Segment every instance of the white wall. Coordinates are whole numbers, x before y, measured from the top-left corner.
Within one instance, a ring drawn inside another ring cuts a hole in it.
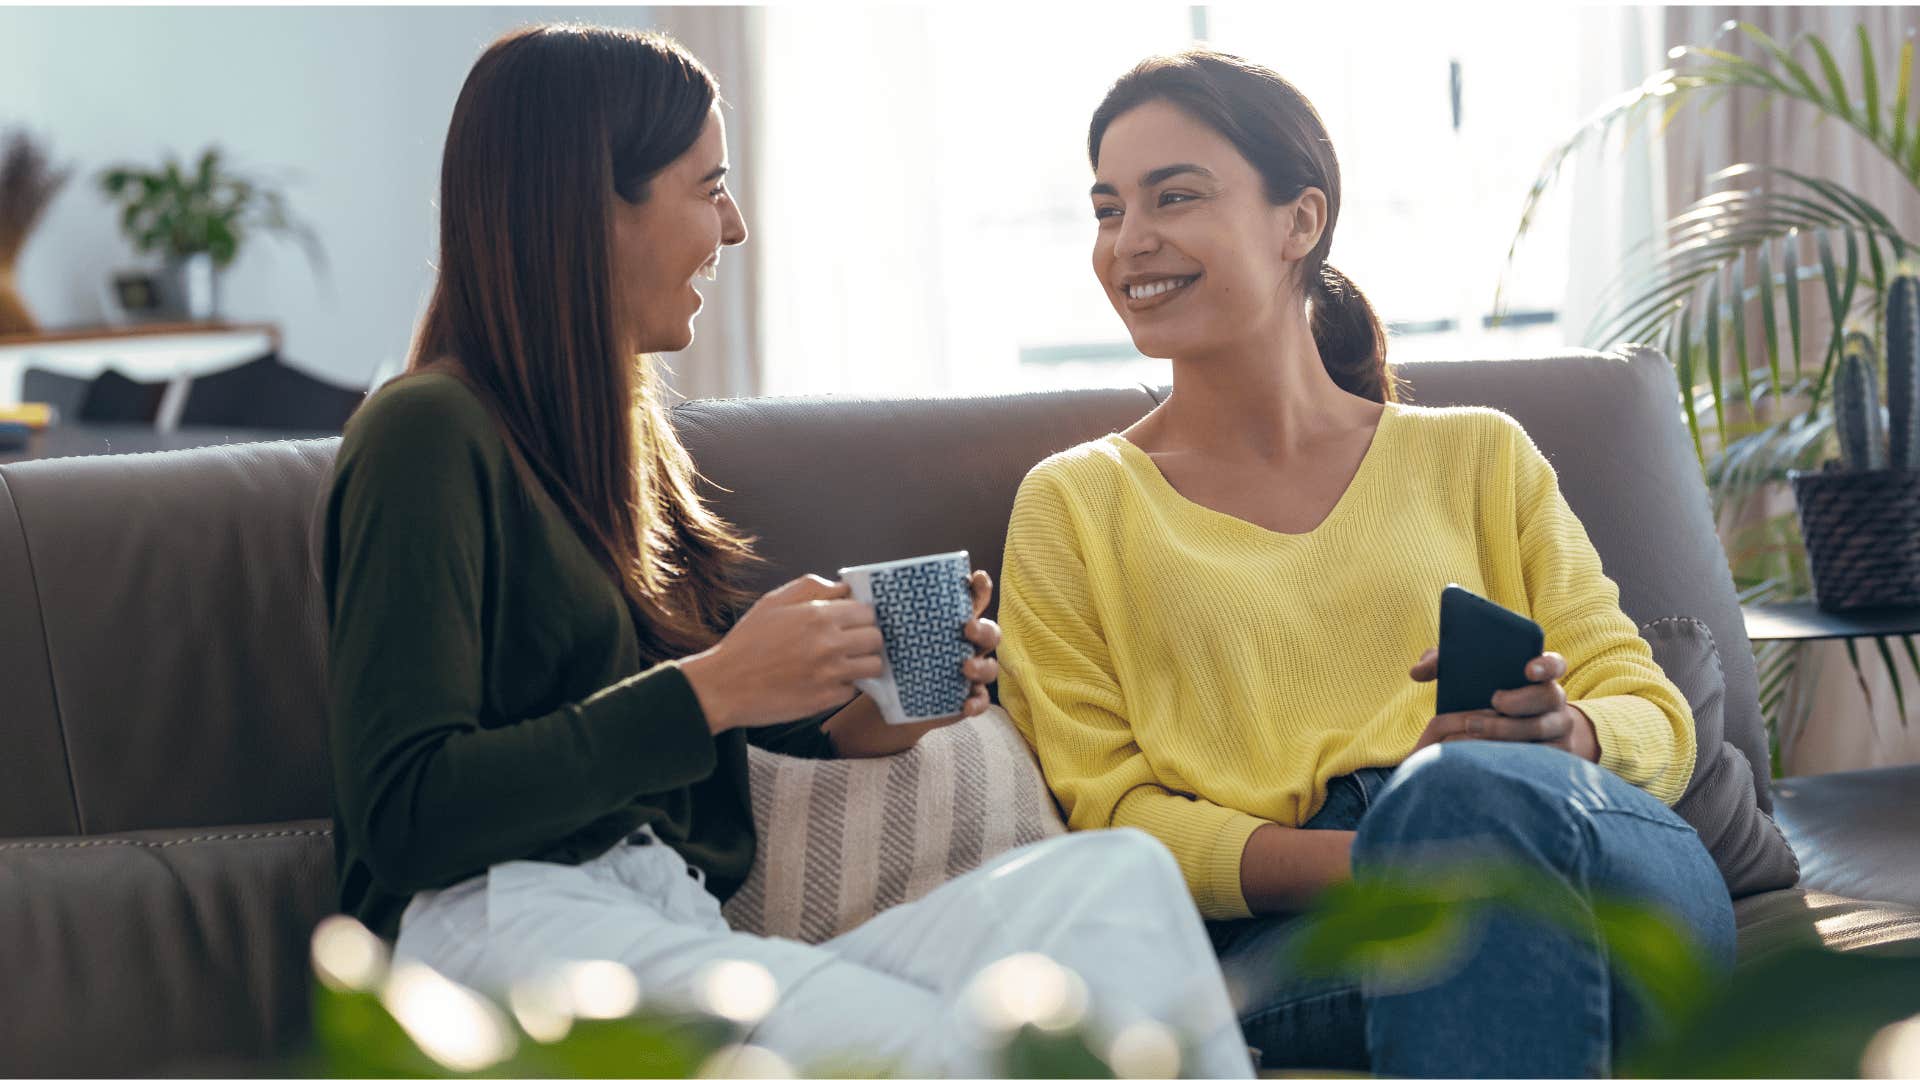
[[[142,263],[119,233],[115,213],[93,179],[101,168],[123,161],[157,163],[168,150],[190,159],[210,142],[218,142],[237,166],[265,172],[290,171],[289,203],[318,232],[331,265],[330,279],[318,283],[293,243],[257,238],[243,249],[226,282],[226,317],[280,323],[287,361],[335,381],[362,385],[380,366],[401,360],[429,287],[437,230],[435,208],[440,152],[453,102],[472,62],[495,35],[525,23],[573,19],[645,27],[649,9],[639,7],[337,8],[0,8],[0,126],[24,123],[50,143],[56,159],[78,167],[27,246],[19,266],[22,293],[41,324],[56,327],[104,322],[101,284],[112,270]]]

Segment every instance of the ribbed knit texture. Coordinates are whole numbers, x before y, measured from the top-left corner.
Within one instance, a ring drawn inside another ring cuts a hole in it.
[[[1485,408],[1429,408],[1390,404],[1349,488],[1323,522],[1307,533],[1279,534],[1181,497],[1146,453],[1117,434],[1077,446],[1037,464],[1020,487],[1009,527],[1002,581],[1001,701],[1032,743],[1073,829],[1135,825],[1160,838],[1173,852],[1205,917],[1246,918],[1239,863],[1249,835],[1265,822],[1298,827],[1320,809],[1329,780],[1365,767],[1396,765],[1409,755],[1435,708],[1435,686],[1411,681],[1407,669],[1437,640],[1439,592],[1452,581],[1536,620],[1570,667],[1561,684],[1597,729],[1602,765],[1672,805],[1686,788],[1695,760],[1693,721],[1683,696],[1655,664],[1544,457],[1512,418]]]

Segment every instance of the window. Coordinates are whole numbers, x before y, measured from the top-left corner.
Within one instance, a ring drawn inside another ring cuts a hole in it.
[[[767,8],[757,196],[766,227],[758,229],[766,390],[771,393],[965,394],[1166,381],[1167,363],[1138,357],[1089,268],[1094,226],[1087,202],[1086,124],[1109,84],[1144,55],[1185,47],[1198,37],[1271,66],[1297,83],[1322,112],[1341,158],[1346,196],[1332,257],[1398,329],[1395,358],[1477,355],[1558,343],[1567,335],[1553,322],[1565,285],[1567,207],[1557,203],[1536,227],[1510,307],[1532,315],[1496,333],[1484,326],[1501,262],[1527,186],[1547,149],[1576,119],[1570,66],[1541,40],[1574,40],[1571,14],[1513,9],[1499,19],[1398,13],[1389,21],[1305,7],[1035,6],[985,11],[960,7],[868,9],[838,20],[800,7]],[[1455,130],[1449,80],[1456,64],[1461,77],[1460,124]]]

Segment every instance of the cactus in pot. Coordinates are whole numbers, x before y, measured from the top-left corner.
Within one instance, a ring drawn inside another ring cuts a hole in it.
[[[1865,333],[1850,330],[1845,336],[1833,386],[1834,430],[1840,446],[1840,460],[1828,466],[1849,471],[1893,470],[1910,471],[1920,467],[1920,275],[1915,264],[1908,264],[1889,285],[1885,298],[1885,320],[1881,339],[1884,350],[1884,372],[1887,398],[1884,416],[1879,399],[1880,379],[1874,341]]]
[[[1920,365],[1920,276],[1905,272],[1892,281],[1887,293],[1884,343],[1887,368],[1889,468],[1909,471],[1920,465],[1920,379],[1916,376]]]
[[[1883,431],[1876,376],[1872,362],[1872,342],[1864,333],[1850,332],[1846,335],[1833,393],[1834,425],[1841,449],[1840,466],[1849,471],[1865,471],[1883,468],[1885,463],[1882,447]]]

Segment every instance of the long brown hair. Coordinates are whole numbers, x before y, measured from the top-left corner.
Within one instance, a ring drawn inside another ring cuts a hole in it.
[[[463,379],[492,411],[522,472],[537,480],[623,589],[648,652],[662,658],[705,648],[750,596],[737,585],[737,571],[752,558],[750,543],[709,510],[696,494],[694,464],[672,429],[664,386],[651,357],[623,355],[616,320],[611,242],[613,198],[636,203],[648,198],[648,180],[693,146],[718,95],[712,74],[675,41],[657,33],[565,24],[524,28],[502,36],[476,61],[455,103],[441,169],[439,274],[410,354],[408,374],[440,370]]]
[[[1094,113],[1088,135],[1088,157],[1097,170],[1101,142],[1109,125],[1121,115],[1149,101],[1164,100],[1228,139],[1262,177],[1266,195],[1274,206],[1290,202],[1310,187],[1320,189],[1327,199],[1327,223],[1317,244],[1300,266],[1302,292],[1311,303],[1311,331],[1328,373],[1343,390],[1378,402],[1397,400],[1397,380],[1386,363],[1387,334],[1369,302],[1351,280],[1326,262],[1342,202],[1339,166],[1329,136],[1315,108],[1298,89],[1271,69],[1217,50],[1198,48],[1146,59],[1116,81]]]

